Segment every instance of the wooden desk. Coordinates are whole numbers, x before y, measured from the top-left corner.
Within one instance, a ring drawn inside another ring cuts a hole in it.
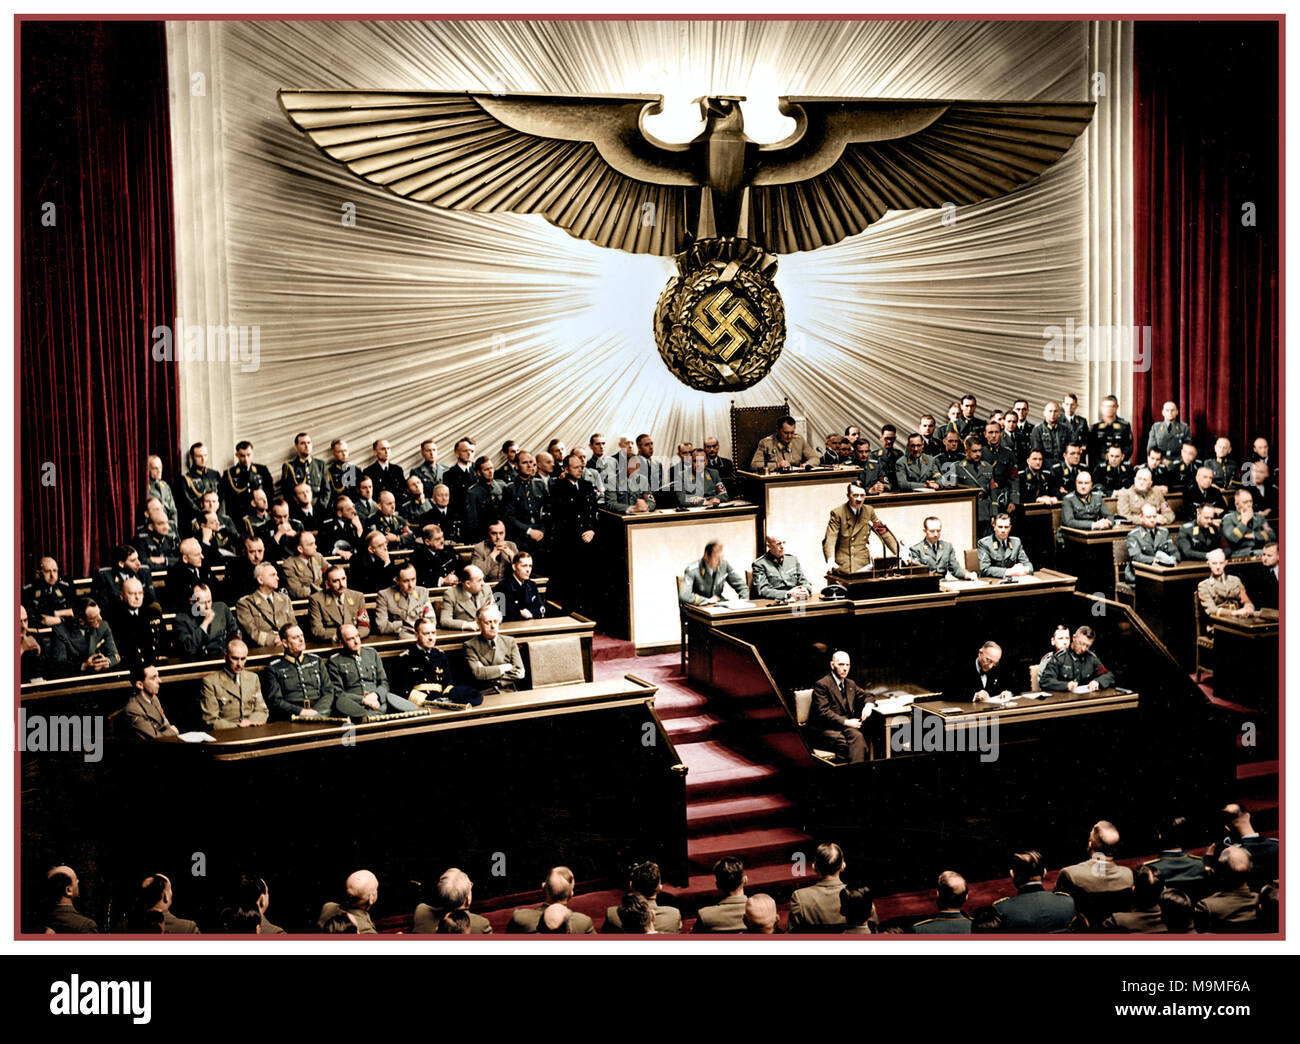
[[[1214,672],[1213,685],[1217,697],[1262,711],[1269,726],[1276,722],[1279,696],[1279,621],[1256,617],[1215,617],[1213,622],[1214,632],[1214,646],[1211,658]]]
[[[821,547],[830,511],[847,500],[846,485],[860,476],[860,468],[828,467],[808,471],[762,474],[746,471],[738,472],[748,496],[758,504],[762,512],[762,533],[782,536],[786,541],[786,553],[797,557],[815,588],[823,586],[825,556]],[[977,490],[955,488],[868,496],[867,500],[904,548],[924,538],[923,518],[932,515],[941,518],[944,538],[960,550],[975,547]],[[871,537],[873,552],[880,546],[878,537]]]
[[[633,641],[639,654],[676,648],[681,642],[679,604],[673,579],[681,576],[689,565],[700,560],[705,544],[716,539],[724,544],[724,557],[743,576],[760,550],[758,508],[750,503],[733,501],[710,509],[663,510],[650,513],[622,515],[603,510],[599,513],[600,538],[605,551],[605,579],[598,618],[604,632]]]
[[[1202,561],[1185,561],[1173,566],[1134,563],[1135,581],[1134,586],[1136,610],[1181,666],[1189,673],[1195,669],[1195,617],[1194,594],[1199,583],[1210,575],[1208,566]],[[1261,568],[1258,558],[1228,560],[1227,573],[1241,577],[1249,594],[1251,587],[1251,579]]]
[[[1057,561],[1058,567],[1078,577],[1078,590],[1086,593],[1103,595],[1107,598],[1115,598],[1114,544],[1125,541],[1128,533],[1137,527],[1123,523],[1118,523],[1109,529],[1099,530],[1086,530],[1063,526],[1059,530],[1065,544],[1058,549]]]
[[[1021,538],[1025,550],[1035,568],[1043,567],[1056,568],[1057,558],[1056,534],[1060,524],[1061,507],[1058,503],[1034,503],[1020,506],[1013,518],[1012,534]]]

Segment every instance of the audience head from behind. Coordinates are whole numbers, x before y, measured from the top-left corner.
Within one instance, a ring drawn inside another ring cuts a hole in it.
[[[261,915],[259,909],[243,906],[223,908],[219,916],[219,923],[223,934],[261,934]]]
[[[453,867],[446,870],[439,878],[435,886],[434,906],[441,911],[460,910],[467,910],[471,903],[473,883],[467,874],[458,868]]]
[[[260,915],[265,913],[269,906],[269,887],[264,879],[256,875],[242,874],[236,888],[236,898],[238,907],[255,909]]]
[[[1251,822],[1251,817],[1247,807],[1237,802],[1231,802],[1224,806],[1221,811],[1222,822],[1228,838],[1240,838],[1254,836],[1256,832]]]
[[[569,934],[572,914],[567,905],[561,902],[553,902],[545,907],[537,926],[537,934]]]
[[[1091,855],[1113,859],[1116,854],[1120,840],[1119,830],[1108,821],[1098,821],[1093,827],[1089,835],[1088,850]]]
[[[1179,815],[1172,818],[1162,826],[1159,835],[1161,846],[1164,851],[1186,851],[1189,846],[1191,832],[1189,823],[1186,817]]]
[[[842,849],[838,844],[830,842],[818,845],[814,857],[814,869],[819,878],[830,878],[839,876],[848,866]]]
[[[1153,865],[1143,865],[1134,871],[1132,909],[1137,910],[1148,910],[1156,907],[1165,885],[1160,871]]]
[[[717,891],[724,896],[742,894],[746,880],[743,862],[735,856],[726,856],[715,862],[713,870]]]
[[[662,879],[659,865],[652,861],[647,861],[633,867],[629,875],[629,891],[637,894],[652,902],[661,890]]]
[[[155,910],[164,912],[170,909],[173,898],[171,882],[167,876],[162,874],[152,874],[142,880],[138,897],[138,903],[141,910]]]
[[[567,904],[573,897],[575,889],[575,879],[572,870],[566,866],[554,866],[549,872],[542,886],[543,897],[548,905]]]
[[[936,891],[936,903],[938,911],[960,911],[967,901],[968,895],[968,888],[966,880],[958,873],[954,871],[945,871],[939,874]]]
[[[618,911],[619,921],[625,934],[655,934],[654,913],[650,904],[644,896],[635,891],[629,891],[623,896]]]
[[[454,909],[446,912],[439,919],[435,934],[448,934],[467,935],[471,933],[471,920],[467,911],[462,909]]]
[[[770,895],[760,893],[747,898],[744,916],[745,931],[750,934],[775,934],[778,921],[777,903]]]
[[[844,916],[847,927],[851,928],[864,926],[869,924],[873,908],[873,899],[871,889],[865,885],[847,886],[839,892],[840,913]]]
[[[1194,912],[1194,903],[1185,890],[1176,887],[1166,886],[1161,889],[1158,899],[1158,903],[1161,914],[1161,920],[1170,934],[1184,934],[1191,931]]]
[[[1010,863],[1010,875],[1013,882],[1018,888],[1035,881],[1041,882],[1044,872],[1041,853],[1035,850],[1013,852]]]
[[[1252,857],[1247,849],[1239,845],[1227,845],[1218,855],[1215,873],[1215,882],[1220,891],[1232,891],[1247,884],[1253,865]]]
[[[72,904],[80,896],[79,881],[75,872],[70,866],[60,865],[51,868],[47,871],[45,888],[46,906],[51,907],[61,904]]]

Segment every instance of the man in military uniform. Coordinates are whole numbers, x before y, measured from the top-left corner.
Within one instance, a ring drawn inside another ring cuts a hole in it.
[[[1004,412],[1000,425],[1002,430],[1001,442],[1012,452],[1018,470],[1023,471],[1025,467],[1030,445],[1031,428],[1021,429],[1018,415],[1014,409],[1010,409]]]
[[[172,532],[168,519],[163,515],[149,521],[145,533],[136,538],[135,545],[142,560],[150,566],[151,571],[156,569],[165,571],[171,569],[179,559],[178,536]]]
[[[428,515],[434,507],[433,502],[425,493],[423,484],[417,475],[412,474],[407,476],[407,484],[404,498],[400,503],[398,512],[407,522],[413,532],[419,530],[426,524]]]
[[[265,490],[258,489],[251,492],[249,512],[241,520],[242,536],[247,537],[257,537],[264,540],[269,540],[274,524],[269,508],[268,496]]]
[[[965,460],[965,454],[962,448],[960,437],[955,430],[949,429],[943,433],[941,444],[943,448],[936,458],[936,464],[939,468],[941,473],[941,485],[949,487],[953,484],[950,477],[957,465]]]
[[[1132,487],[1120,491],[1117,503],[1117,514],[1130,523],[1137,524],[1141,522],[1143,509],[1148,506],[1155,508],[1159,519],[1164,525],[1168,525],[1174,521],[1175,515],[1165,496],[1166,491],[1164,487],[1154,485],[1152,475],[1148,468],[1142,467],[1135,472]]]
[[[1254,462],[1241,480],[1240,488],[1249,492],[1256,512],[1266,517],[1275,517],[1277,512],[1279,491],[1277,485],[1270,480],[1270,469],[1268,464],[1263,462]]]
[[[691,467],[683,476],[683,488],[678,494],[678,502],[680,506],[691,507],[701,506],[712,507],[731,500],[731,495],[720,474],[709,465],[707,452],[702,448],[695,448],[692,454]]]
[[[50,868],[46,875],[47,910],[42,927],[48,932],[56,934],[98,934],[98,926],[94,920],[79,913],[74,904],[79,897],[79,881],[74,870],[66,864]]]
[[[542,886],[542,905],[515,909],[505,931],[509,934],[533,934],[539,932],[539,926],[543,926],[544,914],[547,908],[557,906],[568,907],[575,895],[575,879],[572,870],[566,866],[557,866],[550,869]],[[570,911],[568,915],[568,934],[594,934],[596,930],[591,918],[587,915],[576,911]]]
[[[417,584],[428,589],[453,585],[456,581],[455,573],[460,563],[460,557],[455,550],[447,545],[445,534],[440,527],[429,523],[422,531],[423,541],[416,545],[411,560],[417,569]]]
[[[533,561],[531,554],[521,550],[511,562],[511,569],[498,586],[497,592],[505,602],[504,619],[509,622],[525,619],[541,619],[546,616],[547,606],[536,583],[531,580]]]
[[[933,415],[925,414],[918,420],[917,432],[921,435],[923,442],[923,453],[937,459],[943,451],[943,443],[941,438],[936,436],[936,422]]]
[[[362,472],[350,459],[350,449],[345,439],[337,438],[330,443],[331,459],[326,466],[325,507],[333,508],[340,497],[353,497],[357,492]]]
[[[122,712],[124,734],[135,740],[150,740],[179,735],[179,730],[169,722],[158,698],[161,685],[160,677],[156,666],[134,666],[130,676],[131,694]]]
[[[324,589],[312,595],[309,600],[309,629],[313,639],[320,642],[338,643],[342,626],[355,625],[363,638],[370,634],[368,611],[365,606],[364,597],[360,592],[347,590],[347,573],[341,566],[335,565],[326,572]]]
[[[1234,559],[1258,556],[1264,545],[1277,539],[1275,532],[1265,517],[1255,512],[1251,492],[1242,489],[1237,491],[1234,499],[1235,509],[1224,515],[1222,523],[1222,534],[1229,556]]]
[[[311,488],[314,502],[328,503],[329,493],[326,481],[326,468],[324,463],[312,457],[312,440],[309,434],[303,432],[296,435],[294,440],[295,454],[283,463],[280,481],[280,493],[287,502],[293,499],[293,490],[297,485],[306,484]]]
[[[1071,430],[1060,422],[1060,405],[1054,401],[1049,401],[1043,408],[1043,421],[1035,426],[1030,435],[1030,449],[1042,451],[1044,467],[1050,468],[1064,457],[1065,449],[1071,438]]]
[[[233,614],[224,602],[214,601],[209,585],[201,584],[192,588],[190,604],[176,614],[174,625],[174,635],[177,652],[182,659],[210,659],[222,655],[228,643],[240,634]]]
[[[1099,530],[1113,528],[1114,518],[1101,493],[1093,488],[1091,474],[1086,471],[1079,471],[1075,481],[1075,492],[1066,495],[1062,501],[1061,528],[1066,527],[1089,530]],[[1064,536],[1058,532],[1057,543],[1064,544]]]
[[[942,523],[937,516],[929,516],[923,520],[924,539],[908,548],[908,556],[912,562],[925,566],[933,573],[943,578],[951,576],[961,579],[972,580],[977,578],[976,574],[966,570],[953,545],[941,539]]]
[[[1208,876],[1202,859],[1189,853],[1190,828],[1187,819],[1182,816],[1175,816],[1161,829],[1159,837],[1162,847],[1157,858],[1143,863],[1142,867],[1149,867],[1158,872],[1165,885],[1198,890]]]
[[[1084,625],[1076,629],[1072,637],[1070,648],[1054,655],[1039,671],[1039,686],[1045,691],[1093,692],[1115,686],[1115,677],[1091,650],[1095,640],[1095,633],[1091,627]]]
[[[1132,466],[1123,460],[1121,446],[1109,446],[1107,450],[1106,463],[1100,467],[1094,467],[1093,474],[1095,485],[1107,496],[1115,495],[1119,490],[1130,487],[1133,482],[1134,470]]]
[[[789,932],[814,932],[832,926],[844,926],[846,920],[840,910],[840,893],[845,887],[841,876],[847,865],[843,850],[836,843],[823,843],[817,847],[814,856],[814,869],[819,879],[814,884],[794,891],[791,900],[788,922]]]
[[[821,464],[832,467],[852,463],[851,442],[847,453],[843,452],[844,448],[844,437],[837,432],[831,432],[826,435],[825,440],[826,446],[821,458]]]
[[[327,567],[325,559],[317,550],[316,537],[312,532],[307,531],[300,534],[298,544],[298,553],[284,561],[282,570],[290,597],[296,599],[307,599],[324,588],[324,572]]]
[[[890,490],[891,477],[885,473],[883,461],[872,453],[868,439],[860,438],[853,445],[853,464],[861,469],[859,482],[868,493],[873,496]]]
[[[1033,567],[1019,538],[1010,535],[1012,522],[1009,514],[1001,513],[994,517],[992,534],[977,541],[976,547],[979,559],[979,576],[998,579],[1031,575]]]
[[[1197,585],[1197,594],[1204,612],[1211,617],[1240,617],[1257,615],[1258,611],[1251,600],[1240,577],[1226,573],[1227,558],[1223,549],[1215,549],[1207,554],[1206,559],[1211,575]]]
[[[736,496],[735,475],[735,466],[730,459],[720,456],[720,445],[717,436],[706,436],[703,443],[708,459],[709,466],[717,472],[732,497]]]
[[[1176,537],[1180,560],[1193,561],[1205,561],[1209,552],[1223,547],[1221,530],[1214,517],[1213,506],[1207,502],[1197,506],[1195,519],[1182,525]]]
[[[1168,488],[1172,491],[1185,494],[1196,485],[1196,476],[1200,466],[1197,449],[1194,443],[1186,440],[1180,448],[1177,460],[1167,466]]]
[[[966,451],[965,460],[956,466],[953,473],[955,486],[963,488],[973,488],[981,491],[975,504],[979,535],[985,535],[990,531],[992,517],[996,511],[1006,510],[1010,491],[998,485],[991,465],[982,460],[983,444],[973,435],[967,437],[965,445]]]
[[[1028,451],[1025,468],[1019,476],[1021,499],[1023,504],[1044,503],[1056,503],[1060,500],[1055,482],[1051,473],[1043,468],[1043,455],[1041,450],[1035,449]]]
[[[571,454],[565,465],[564,475],[556,482],[551,492],[551,513],[554,552],[551,590],[566,612],[582,612],[587,602],[588,575],[598,557],[596,552],[597,494],[593,485],[581,477],[582,465],[580,456]]]
[[[295,553],[298,543],[298,539],[303,530],[302,524],[291,517],[289,503],[285,498],[276,496],[270,508],[271,524],[261,535],[264,542],[266,556],[268,561],[281,562]]]
[[[337,694],[334,683],[322,659],[313,653],[306,652],[306,642],[301,628],[294,622],[281,627],[280,636],[284,649],[283,655],[273,658],[264,669],[263,675],[266,685],[266,701],[272,716],[278,720],[300,717],[331,716]]]
[[[1259,589],[1257,593],[1260,608],[1279,609],[1280,601],[1280,548],[1277,542],[1268,542],[1261,549],[1261,565],[1263,572],[1259,580]]]
[[[985,427],[983,460],[993,468],[994,479],[998,490],[1005,492],[1001,509],[1013,514],[1017,511],[1021,500],[1019,479],[1019,467],[1013,450],[1002,442],[1003,430],[999,424],[991,421]]]
[[[765,537],[765,553],[754,561],[751,568],[753,582],[752,586],[755,597],[773,599],[779,601],[800,601],[811,597],[812,587],[796,557],[785,553],[785,540],[769,532]]]
[[[235,445],[236,462],[224,471],[218,490],[225,513],[235,519],[241,519],[251,511],[251,495],[253,490],[260,489],[269,492],[273,490],[273,479],[268,467],[253,461],[254,445],[245,439]]]
[[[466,494],[478,477],[474,467],[476,447],[475,441],[467,437],[463,437],[454,444],[454,460],[443,474],[442,483],[448,487],[450,510],[458,517],[464,517]]]
[[[405,518],[397,513],[395,497],[390,491],[385,490],[378,496],[378,511],[369,519],[367,524],[370,531],[382,534],[390,550],[409,547],[413,544],[410,526]]]
[[[679,584],[679,597],[682,604],[698,605],[715,603],[721,600],[726,587],[730,585],[736,598],[745,599],[749,598],[749,591],[742,577],[723,557],[723,545],[716,540],[706,544],[702,558],[685,568],[683,580]]]
[[[916,934],[971,934],[972,920],[961,911],[968,898],[968,887],[964,877],[953,871],[945,871],[939,875],[936,892],[937,913],[934,917],[923,919],[914,924],[912,930]]]
[[[182,513],[181,524],[186,527],[200,514],[203,495],[208,492],[213,492],[219,495],[220,477],[216,471],[208,466],[208,450],[202,442],[196,442],[190,448],[188,454],[188,466],[184,474],[181,488],[182,498],[180,506]]]
[[[456,703],[481,704],[483,695],[475,688],[454,683],[450,664],[445,654],[436,647],[436,628],[432,618],[423,618],[417,624],[415,630],[415,644],[393,660],[390,673],[392,690],[410,696],[414,702],[419,703],[427,699],[446,699]],[[422,688],[419,693],[412,692],[418,686]]]
[[[869,536],[873,531],[896,556],[900,552],[896,538],[877,517],[874,509],[865,504],[866,490],[857,482],[847,485],[847,502],[831,510],[823,541],[827,572],[855,573],[870,568],[872,559],[868,544]]]
[[[1148,449],[1146,467],[1152,472],[1153,484],[1163,486],[1168,490],[1172,489],[1176,476],[1172,468],[1168,466],[1163,451],[1157,447]]]
[[[1226,503],[1226,492],[1214,484],[1212,471],[1209,467],[1201,466],[1196,471],[1193,486],[1183,493],[1183,510],[1192,514],[1202,502],[1209,504],[1213,507],[1216,517],[1222,514]]]
[[[1060,422],[1067,430],[1069,440],[1077,442],[1081,445],[1086,445],[1089,427],[1085,417],[1078,412],[1078,397],[1072,393],[1068,393],[1060,399],[1061,411]]]
[[[154,605],[145,605],[143,584],[136,577],[127,577],[121,581],[118,600],[109,610],[109,623],[125,669],[151,665],[163,658],[164,626],[160,610]]]
[[[1183,443],[1193,441],[1189,425],[1179,419],[1179,407],[1174,401],[1166,401],[1162,407],[1162,420],[1154,423],[1148,435],[1147,449],[1159,448],[1167,459],[1174,459],[1180,452]]]
[[[335,712],[340,715],[363,720],[373,714],[408,712],[417,709],[415,704],[389,690],[388,679],[378,653],[372,648],[363,646],[358,629],[351,624],[340,628],[339,635],[344,648],[331,657],[326,667],[335,691]]]
[[[129,578],[139,579],[144,589],[145,603],[154,605],[159,601],[152,582],[152,571],[141,560],[138,550],[130,544],[122,544],[113,551],[113,565],[101,568],[94,576],[93,593],[101,606],[107,609],[119,601],[122,581]]]
[[[896,448],[897,430],[894,425],[886,424],[881,427],[881,446],[870,454],[871,459],[877,463],[877,470],[883,479],[888,490],[897,491],[899,487],[896,471],[899,463],[903,456],[903,451]]]
[[[964,445],[967,439],[973,436],[981,441],[985,427],[985,422],[976,416],[977,400],[975,396],[968,393],[961,398],[959,405],[959,412],[957,417],[948,421],[945,431],[956,431],[960,443]]]
[[[438,446],[435,439],[426,439],[420,444],[421,462],[413,468],[410,474],[419,478],[424,487],[426,496],[432,498],[434,487],[443,483],[446,467],[438,463]]]
[[[417,585],[417,569],[414,563],[408,561],[397,570],[395,586],[382,589],[377,593],[373,633],[393,635],[406,639],[413,638],[416,624],[423,618],[433,619],[435,614],[427,588]]]
[[[938,490],[941,486],[942,476],[935,459],[925,451],[925,440],[918,432],[908,436],[906,457],[897,463],[895,470],[898,490],[904,492],[923,491],[929,489]]]
[[[1125,578],[1131,584],[1136,580],[1132,563],[1155,564],[1166,566],[1176,565],[1179,560],[1179,552],[1167,529],[1159,524],[1160,518],[1154,505],[1144,504],[1138,527],[1127,534],[1126,539],[1129,562],[1126,566]]]
[[[329,555],[336,555],[346,562],[363,549],[366,529],[356,510],[354,502],[349,496],[340,495],[334,503],[334,516],[326,520],[322,525],[316,536],[319,548]]]
[[[1003,921],[1003,929],[1010,933],[1065,933],[1076,916],[1075,902],[1071,896],[1046,891],[1043,884],[1044,870],[1041,854],[1036,849],[1014,853],[1011,858],[1010,877],[1017,890],[1017,895],[996,900],[993,905]]]
[[[1232,443],[1227,437],[1220,437],[1214,443],[1214,457],[1203,462],[1203,466],[1208,467],[1212,472],[1214,484],[1225,491],[1238,484],[1239,478],[1239,465],[1232,457]]]
[[[254,577],[258,585],[257,590],[240,598],[235,608],[237,622],[246,638],[256,647],[278,646],[280,642],[280,629],[295,620],[289,595],[279,590],[279,578],[275,567],[269,563],[263,562],[254,568]]]
[[[389,440],[380,438],[372,443],[373,462],[365,468],[363,473],[372,479],[376,498],[385,491],[392,493],[395,498],[405,493],[406,481],[404,470],[401,466],[390,461],[391,447]]]
[[[1099,925],[1104,918],[1119,909],[1128,909],[1134,881],[1133,871],[1114,862],[1120,841],[1119,831],[1112,823],[1103,820],[1094,824],[1087,843],[1088,859],[1060,870],[1055,886],[1056,892],[1072,896],[1079,912],[1089,919],[1090,924]]]
[[[639,514],[656,510],[657,504],[645,464],[645,458],[636,455],[625,458],[624,472],[616,475],[614,482],[605,489],[601,502],[603,508],[619,514]]]
[[[1077,478],[1082,468],[1081,460],[1082,446],[1071,442],[1065,447],[1063,458],[1054,463],[1049,470],[1053,490],[1057,497],[1063,500],[1068,494],[1076,489]]]
[[[1241,845],[1229,845],[1220,852],[1213,880],[1221,887],[1215,893],[1201,900],[1195,907],[1194,920],[1197,932],[1203,934],[1249,932],[1254,927],[1257,916],[1258,894],[1251,889],[1249,884],[1253,863],[1250,853]]]
[[[810,468],[818,463],[816,451],[802,436],[796,435],[796,422],[792,417],[784,416],[778,421],[777,432],[762,439],[759,443],[750,462],[750,470],[755,472],[786,471],[796,467]]]
[[[1093,425],[1089,437],[1089,460],[1093,465],[1105,459],[1107,446],[1119,445],[1123,451],[1123,459],[1131,462],[1134,446],[1131,426],[1129,422],[1118,416],[1118,401],[1114,395],[1108,395],[1100,402],[1100,420]]]
[[[477,633],[465,643],[465,658],[474,679],[484,693],[496,691],[513,691],[526,675],[517,641],[510,636],[499,633],[501,615],[494,602],[489,600],[477,612]]]
[[[52,627],[74,616],[73,605],[74,590],[70,582],[60,579],[58,561],[52,557],[46,555],[39,562],[37,579],[23,587],[20,601],[26,607],[36,626]]]
[[[480,456],[475,463],[477,480],[466,492],[466,525],[463,537],[466,542],[474,543],[484,539],[489,523],[502,517],[503,483],[495,479],[495,465],[488,456]]]
[[[97,672],[117,668],[121,660],[111,629],[103,619],[101,608],[93,598],[80,598],[74,603],[74,615],[63,620],[54,628],[49,644],[50,660],[62,674],[71,674]]]
[[[246,670],[248,647],[243,641],[236,638],[228,643],[225,653],[225,663],[222,669],[203,677],[201,685],[200,712],[206,728],[215,730],[264,724],[268,719],[268,708],[263,699],[258,675]]]

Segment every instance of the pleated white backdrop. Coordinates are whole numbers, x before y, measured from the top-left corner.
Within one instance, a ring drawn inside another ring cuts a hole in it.
[[[183,443],[205,440],[223,467],[237,438],[250,438],[268,463],[288,455],[296,431],[312,431],[320,457],[333,437],[346,437],[363,465],[374,437],[388,437],[401,462],[417,459],[420,439],[434,436],[444,447],[468,433],[484,452],[510,436],[535,449],[557,435],[571,446],[598,429],[610,436],[652,431],[662,453],[679,440],[716,432],[726,445],[729,396],[696,392],[675,381],[658,358],[650,326],[655,300],[673,270],[669,260],[596,248],[535,217],[444,212],[372,188],[317,151],[285,118],[274,97],[278,88],[374,88],[665,94],[673,105],[707,93],[748,95],[747,129],[765,141],[783,136],[775,98],[782,94],[1021,100],[1097,100],[1099,117],[1063,160],[1034,183],[1002,199],[960,208],[951,224],[934,211],[891,214],[861,235],[831,247],[782,257],[776,281],[788,307],[789,343],[768,379],[733,398],[741,404],[789,401],[816,438],[851,421],[871,430],[887,419],[907,428],[967,390],[979,396],[982,413],[1023,396],[1036,404],[1076,390],[1089,414],[1106,391],[1129,398],[1124,368],[1043,360],[1045,327],[1121,321],[1130,293],[1123,193],[1130,180],[1131,26],[1080,23],[618,22],[441,23],[391,22],[173,22],[169,26],[177,219],[178,311],[186,323],[260,327],[257,368],[210,361],[181,361]],[[1108,79],[1096,95],[1092,73],[1100,67]],[[355,208],[355,225],[342,221],[348,203]]]

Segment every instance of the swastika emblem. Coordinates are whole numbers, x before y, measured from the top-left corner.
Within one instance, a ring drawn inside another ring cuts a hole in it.
[[[692,316],[691,328],[694,334],[708,346],[714,358],[729,363],[738,355],[749,349],[755,338],[762,331],[762,321],[755,314],[748,300],[732,292],[728,286],[722,286],[702,298],[696,307]]]

